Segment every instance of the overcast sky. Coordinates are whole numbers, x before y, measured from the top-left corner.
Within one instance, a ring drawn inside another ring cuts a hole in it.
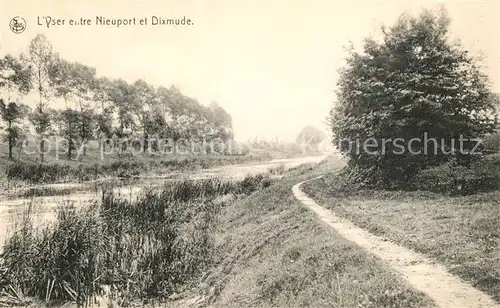
[[[452,20],[452,35],[460,39],[467,48],[475,53],[483,52],[486,73],[490,76],[495,92],[500,90],[499,72],[500,62],[499,1],[373,1],[333,0],[231,1],[227,0],[211,1],[145,1],[141,2],[111,1],[82,1],[76,4],[63,1],[2,1],[0,5],[0,54],[24,52],[30,40],[38,33],[44,33],[57,51],[67,60],[80,62],[97,68],[97,75],[124,79],[131,82],[141,78],[156,86],[178,85],[181,91],[205,104],[215,100],[232,115],[236,138],[242,140],[255,136],[293,139],[302,127],[309,124],[325,129],[324,121],[335,97],[334,92],[338,69],[343,65],[344,53],[343,48],[351,41],[358,47],[363,37],[380,35],[380,24],[391,25],[403,12],[417,12],[424,8],[435,8],[444,3]],[[190,18],[195,23],[191,26],[132,26],[116,28],[95,25],[96,16],[111,18],[136,18],[136,22],[145,17],[151,21],[152,15],[164,18]],[[27,30],[21,34],[12,33],[8,25],[13,16],[22,16],[27,22]],[[49,27],[37,25],[37,19],[44,16],[66,19],[66,26]],[[69,26],[68,20],[81,18],[91,18],[92,26]]]

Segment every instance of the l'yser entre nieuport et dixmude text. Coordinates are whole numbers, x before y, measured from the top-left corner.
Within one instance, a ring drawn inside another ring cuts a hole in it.
[[[48,28],[68,25],[71,26],[92,26],[90,25],[118,27],[129,26],[188,26],[193,25],[193,21],[185,16],[174,18],[170,18],[158,16],[154,16],[138,18],[139,17],[123,18],[108,18],[101,16],[97,16],[94,18],[88,18],[84,17],[64,19],[65,18],[57,18],[50,16],[37,16],[37,24]]]

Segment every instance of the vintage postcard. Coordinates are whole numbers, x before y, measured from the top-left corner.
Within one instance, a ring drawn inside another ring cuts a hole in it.
[[[496,0],[277,0],[51,1],[3,0],[0,4],[0,307],[190,307],[483,308],[500,307],[500,2]]]

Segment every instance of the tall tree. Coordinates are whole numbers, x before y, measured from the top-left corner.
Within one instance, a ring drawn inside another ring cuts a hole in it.
[[[462,137],[469,139],[483,136],[494,128],[494,107],[491,101],[487,79],[480,71],[478,64],[459,43],[451,43],[448,35],[449,19],[445,13],[435,14],[425,11],[418,17],[402,16],[393,27],[383,30],[383,39],[379,42],[367,38],[362,53],[351,50],[345,66],[339,77],[336,106],[331,111],[331,126],[335,141],[346,140],[340,150],[349,158],[348,168],[356,170],[357,180],[372,185],[387,187],[406,185],[419,170],[448,161],[453,157],[465,164],[475,157],[457,151],[458,143],[453,146],[452,141]],[[443,143],[446,151],[442,151],[422,142],[408,143],[413,138],[423,138],[424,134]],[[406,149],[403,154],[399,145],[393,141],[397,138],[404,140]],[[349,141],[370,147],[369,151],[350,145]],[[464,150],[470,151],[476,142],[464,143]]]
[[[24,67],[20,61],[9,54],[2,59],[0,59],[0,88],[4,89],[8,94],[7,102],[0,98],[0,113],[2,120],[6,123],[5,134],[5,138],[8,143],[9,159],[13,159],[13,148],[18,142],[23,135],[23,130],[19,122],[25,117],[29,109],[26,105],[17,103],[12,100],[12,95],[16,94],[23,95],[27,94],[31,87],[30,76],[30,72],[28,68]]]
[[[153,128],[153,112],[156,108],[157,102],[155,89],[142,80],[137,80],[133,86],[134,104],[135,108],[139,121],[139,125],[141,126],[143,143],[143,153],[149,148],[149,136]]]
[[[78,138],[78,131],[77,131],[79,120],[79,115],[77,111],[72,109],[71,108],[75,93],[75,83],[73,77],[72,64],[64,59],[58,58],[56,64],[51,67],[52,68],[49,72],[49,76],[51,80],[51,83],[54,87],[56,97],[63,97],[65,104],[65,110],[60,111],[54,119],[53,119],[57,128],[58,133],[67,141],[67,158],[71,160],[73,155],[72,152],[77,148],[75,143]]]
[[[19,104],[14,102],[10,102],[6,105],[3,99],[0,99],[0,114],[2,119],[6,124],[5,134],[5,138],[8,143],[8,153],[9,159],[13,159],[13,148],[19,141],[24,134],[21,126],[19,122],[22,120],[27,113],[29,109],[26,105]]]
[[[96,126],[94,109],[86,108],[80,111],[80,115],[79,130],[78,130],[83,149],[82,155],[86,157],[87,146],[88,142],[94,137],[95,128]]]
[[[44,140],[51,127],[51,123],[49,115],[46,110],[49,99],[53,96],[52,89],[53,84],[51,78],[51,72],[57,64],[58,55],[53,52],[52,46],[44,35],[39,34],[30,42],[29,49],[27,56],[22,55],[22,59],[28,64],[31,74],[31,81],[33,85],[38,93],[39,100],[35,109],[30,116],[30,120],[34,126],[36,132],[40,138],[39,148],[40,152],[40,160],[43,164],[45,148]]]
[[[30,69],[24,65],[20,60],[10,55],[6,55],[3,59],[0,59],[0,88],[4,89],[10,94],[14,92],[21,95],[26,95],[31,89],[31,78],[30,80],[31,73]]]
[[[93,99],[95,94],[95,90],[97,85],[96,72],[95,68],[90,67],[80,63],[74,62],[71,69],[73,82],[75,85],[75,96],[76,108],[79,112],[80,116],[79,127],[79,137],[82,143],[83,149],[83,156],[86,156],[87,142],[93,138],[95,129],[95,114],[93,110],[95,107]]]
[[[109,95],[111,100],[115,106],[117,115],[118,123],[117,134],[119,138],[128,137],[134,129],[135,121],[132,110],[133,110],[134,95],[132,86],[125,81],[120,79],[113,81],[113,85],[109,89]]]
[[[55,119],[58,127],[58,132],[60,136],[64,137],[67,142],[67,155],[68,159],[72,159],[73,156],[72,153],[76,148],[75,142],[79,139],[79,129],[80,113],[76,110],[68,108],[67,109],[60,111]]]
[[[296,139],[296,144],[300,146],[303,150],[310,149],[314,151],[319,150],[319,146],[323,141],[327,139],[327,135],[316,127],[308,125],[301,130]]]
[[[103,147],[103,152],[106,151],[106,146],[108,143],[107,141],[111,139],[113,135],[113,118],[114,106],[110,96],[110,89],[112,86],[112,82],[107,78],[103,77],[96,80],[94,92],[94,100],[97,104],[96,113],[95,127],[96,131],[96,135],[100,140],[99,147]],[[102,141],[106,140],[106,142]]]
[[[214,132],[216,136],[224,140],[233,140],[233,134],[232,119],[230,114],[220,106],[217,102],[213,101],[210,105],[210,113],[211,113],[210,117]]]

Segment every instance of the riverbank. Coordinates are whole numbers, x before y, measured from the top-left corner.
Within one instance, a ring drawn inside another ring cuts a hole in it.
[[[339,166],[339,162],[323,163],[319,166],[309,165],[300,166],[291,170],[273,184],[223,208],[216,233],[219,245],[219,253],[214,266],[209,268],[194,291],[178,295],[179,299],[172,303],[171,307],[194,307],[198,305],[213,307],[410,307],[433,307],[432,301],[425,295],[417,291],[396,275],[382,262],[318,222],[314,214],[305,209],[293,195],[291,189],[296,183],[316,176]]]
[[[178,212],[196,214],[188,220],[195,219],[203,232],[193,233],[191,227],[184,229],[182,239],[193,238],[186,245],[206,243],[211,245],[177,246],[184,264],[198,264],[194,275],[182,275],[182,284],[175,284],[167,274],[180,271],[184,266],[174,265],[164,258],[159,258],[162,262],[161,270],[150,272],[133,271],[142,263],[125,264],[115,277],[119,288],[103,288],[107,290],[118,290],[115,300],[126,300],[115,304],[137,304],[149,306],[166,305],[173,307],[197,307],[201,306],[220,307],[289,307],[293,306],[382,307],[433,307],[432,301],[423,294],[415,290],[393,272],[382,262],[318,223],[313,214],[304,209],[291,193],[291,187],[299,182],[336,167],[323,163],[317,169],[314,164],[296,165],[287,171],[283,171],[283,176],[268,182],[265,177],[244,180],[235,185],[179,185],[175,187],[191,188],[179,194],[167,192],[162,195],[167,199],[175,195],[187,197],[188,202],[178,205],[185,210]],[[126,239],[134,234],[142,236],[153,234],[152,240],[158,240],[160,225],[178,226],[177,222],[183,220],[179,215],[167,215],[172,222],[154,224],[150,221],[161,221],[163,211],[158,212],[149,218],[145,213],[156,208],[170,207],[169,202],[156,202],[154,197],[140,206],[130,207],[118,201],[110,208],[115,215],[105,216],[114,219],[134,213],[134,207],[143,214],[130,216],[140,218],[137,225],[121,224],[110,224],[116,227],[122,225],[129,236],[121,238]],[[207,211],[201,210],[198,196],[210,197],[210,191],[216,192],[218,205],[215,222],[201,219]],[[88,222],[85,226],[92,225],[93,221],[89,215],[71,215],[72,219]],[[42,279],[36,290],[45,297],[47,286],[53,285]],[[63,228],[67,234],[80,234],[79,224],[71,223],[72,228]],[[141,226],[141,220],[150,228],[150,233],[134,232],[135,228]],[[126,255],[116,255],[119,265],[133,259]],[[162,291],[150,297],[140,290]],[[119,284],[121,277],[132,277],[128,284]],[[71,293],[59,288],[59,294],[65,294],[72,303]],[[150,281],[156,281],[154,290],[146,288]],[[89,245],[101,237],[87,237]],[[139,252],[155,247],[163,246],[152,246],[132,250]],[[94,275],[79,277],[89,282]],[[137,237],[135,243],[148,243]],[[92,267],[89,273],[95,273],[99,267]],[[84,284],[90,287],[84,290],[92,291],[92,284]],[[84,270],[76,265],[71,270]],[[45,268],[47,262],[36,267]],[[99,253],[97,249],[86,251]],[[24,257],[25,262],[33,262]],[[169,256],[162,253],[157,256]],[[33,260],[41,259],[33,256]]]
[[[16,181],[30,184],[49,183],[81,182],[95,180],[105,177],[119,177],[123,178],[137,176],[141,174],[159,174],[177,171],[193,171],[217,166],[246,163],[254,161],[259,162],[269,160],[272,158],[266,155],[255,156],[251,155],[239,156],[209,155],[204,156],[175,156],[164,158],[136,157],[127,157],[102,163],[103,162],[72,162],[60,161],[42,164],[26,162],[11,162],[7,163],[5,172],[7,181]]]
[[[101,199],[83,206],[79,204],[67,204],[56,208],[54,222],[34,225],[36,201],[32,203],[22,216],[14,233],[8,237],[0,258],[0,304],[13,305],[24,305],[32,303],[61,304],[71,302],[81,305],[91,303],[100,296],[120,306],[126,306],[136,299],[161,299],[186,287],[210,263],[213,252],[213,231],[220,210],[226,202],[243,197],[270,184],[270,179],[265,175],[247,176],[241,181],[218,179],[196,180],[177,180],[156,189],[145,190],[132,199],[123,198],[111,191],[103,190]]]

